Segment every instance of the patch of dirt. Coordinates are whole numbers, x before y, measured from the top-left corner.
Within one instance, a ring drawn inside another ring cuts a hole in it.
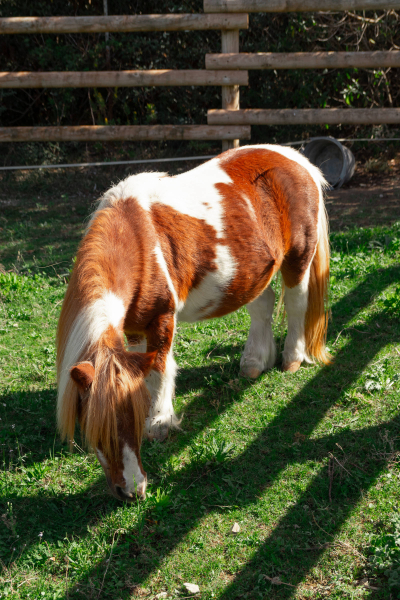
[[[381,156],[379,159],[363,161],[359,160],[356,165],[356,170],[352,179],[341,189],[328,192],[326,198],[326,205],[330,223],[330,227],[333,232],[356,226],[371,227],[382,225],[390,225],[400,220],[400,153],[393,158],[388,160]]]
[[[79,221],[88,214],[101,194],[117,181],[130,175],[147,171],[165,171],[174,176],[194,168],[204,161],[192,161],[172,162],[157,164],[144,164],[124,166],[55,171],[40,174],[29,171],[22,171],[12,175],[1,172],[0,212],[7,212],[23,208],[24,212],[47,212],[50,208],[49,201],[59,214],[65,214],[66,219]],[[339,190],[334,190],[327,193],[326,204],[332,232],[357,226],[371,227],[381,225],[390,225],[400,220],[400,152],[391,148],[387,151],[383,150],[371,158],[371,149],[354,152],[356,159],[356,171],[349,183]]]

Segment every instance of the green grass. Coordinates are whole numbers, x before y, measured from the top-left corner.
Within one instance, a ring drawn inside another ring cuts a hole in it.
[[[73,454],[59,441],[55,426],[55,401],[54,340],[57,318],[66,286],[65,279],[94,197],[90,180],[86,198],[72,192],[68,200],[48,185],[38,198],[21,184],[16,193],[18,203],[2,212],[2,262],[7,273],[0,276],[0,453],[1,463],[0,554],[3,570],[0,580],[1,598],[52,599],[155,597],[165,591],[171,598],[188,597],[184,582],[198,583],[202,599],[274,598],[400,598],[399,480],[400,476],[400,288],[400,226],[358,229],[332,234],[333,251],[331,301],[332,317],[327,344],[336,358],[332,367],[305,366],[293,376],[276,368],[253,382],[238,377],[240,356],[250,324],[245,309],[220,320],[179,327],[175,355],[180,368],[175,403],[178,414],[183,412],[182,431],[173,432],[165,443],[144,443],[142,455],[150,484],[146,501],[125,506],[110,495],[100,466],[93,455],[77,446]],[[235,521],[241,526],[238,535],[229,533]]]

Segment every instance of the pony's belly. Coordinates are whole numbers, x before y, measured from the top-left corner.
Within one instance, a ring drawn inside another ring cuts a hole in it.
[[[237,310],[243,306],[255,300],[264,290],[270,283],[272,274],[255,280],[247,280],[247,284],[244,288],[242,283],[240,293],[236,294],[232,293],[232,289],[222,288],[212,290],[206,289],[206,285],[201,285],[190,292],[182,309],[177,312],[177,320],[183,322],[194,322],[212,318],[221,317]]]
[[[209,316],[215,311],[221,300],[221,294],[206,296],[203,290],[198,289],[194,289],[190,292],[182,309],[177,314],[177,320],[181,322],[194,322],[209,318]]]
[[[235,278],[239,269],[239,266],[233,257],[229,247],[225,245],[219,244],[215,246],[215,257],[213,267],[203,278],[198,286],[190,290],[182,308],[178,312],[177,318],[181,321],[192,322],[208,318],[223,301],[227,289]]]

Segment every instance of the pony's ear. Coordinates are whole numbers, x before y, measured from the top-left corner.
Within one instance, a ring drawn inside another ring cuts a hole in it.
[[[129,357],[133,364],[134,363],[136,367],[138,367],[144,376],[145,377],[147,376],[153,366],[158,354],[158,351],[154,351],[152,352],[141,353],[139,352],[129,352]]]
[[[87,362],[83,362],[77,365],[76,365],[70,369],[70,373],[72,378],[75,382],[80,390],[85,392],[90,386],[94,378],[95,370],[91,363]]]

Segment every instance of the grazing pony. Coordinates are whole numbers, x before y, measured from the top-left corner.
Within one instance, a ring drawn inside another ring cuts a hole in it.
[[[143,433],[150,438],[164,439],[170,427],[179,426],[172,404],[177,366],[173,357],[173,344],[177,321],[189,322],[223,316],[246,304],[251,318],[251,326],[240,364],[243,376],[255,378],[275,364],[276,350],[271,326],[275,295],[269,284],[277,271],[281,271],[284,284],[284,300],[288,321],[288,330],[283,352],[283,370],[295,372],[303,361],[317,360],[328,364],[329,358],[325,345],[327,318],[325,303],[329,274],[329,247],[326,215],[323,200],[324,179],[320,171],[298,152],[288,147],[259,145],[230,150],[190,171],[173,177],[163,173],[145,173],[128,177],[104,194],[81,243],[64,301],[58,327],[58,423],[62,436],[73,439],[76,419],[89,445],[94,448],[114,496],[126,500],[145,495],[147,477],[140,459],[140,447]]]

